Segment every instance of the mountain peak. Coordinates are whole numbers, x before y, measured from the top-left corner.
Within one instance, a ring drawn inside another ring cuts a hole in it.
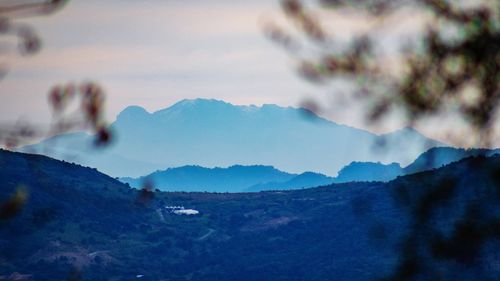
[[[174,104],[169,107],[154,112],[155,115],[162,115],[174,112],[195,111],[199,111],[203,112],[207,110],[217,110],[221,108],[230,108],[234,106],[229,103],[225,102],[221,100],[211,99],[197,98],[195,99],[184,99]]]
[[[336,182],[364,181],[388,181],[393,179],[402,173],[402,169],[400,164],[395,162],[388,164],[384,164],[380,162],[364,162],[354,161],[340,170],[336,178]]]
[[[397,162],[406,166],[425,150],[430,147],[435,146],[435,142],[413,133],[397,132],[386,139],[366,131],[338,124],[314,115],[314,122],[310,122],[311,118],[305,118],[300,109],[275,105],[235,105],[215,99],[186,99],[162,110],[151,113],[140,107],[134,106],[126,108],[112,125],[119,139],[111,152],[100,154],[98,158],[87,157],[85,152],[72,148],[69,140],[62,146],[69,151],[76,150],[77,155],[81,156],[80,163],[87,163],[113,175],[138,175],[137,170],[142,169],[150,172],[168,166],[177,166],[192,164],[214,167],[231,165],[236,163],[247,164],[265,163],[281,169],[297,173],[310,170],[328,175],[337,173],[340,168],[354,160],[367,161]],[[115,161],[118,156],[121,160]],[[118,169],[117,162],[121,165]],[[372,149],[380,147],[384,149]]]
[[[197,98],[195,99],[184,99],[178,102],[171,106],[172,108],[177,107],[190,107],[209,106],[232,106],[232,104],[226,102],[221,100],[213,99]]]
[[[129,106],[122,110],[117,117],[117,119],[126,119],[131,118],[131,119],[143,116],[149,115],[149,114],[143,107],[137,106],[133,105],[135,106]]]

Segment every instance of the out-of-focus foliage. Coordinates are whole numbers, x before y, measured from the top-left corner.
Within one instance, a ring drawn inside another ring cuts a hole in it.
[[[2,43],[7,41],[7,36],[12,36],[18,38],[18,43],[17,48],[19,53],[24,54],[33,54],[39,51],[41,46],[41,40],[34,29],[29,25],[17,22],[18,19],[35,16],[46,15],[53,13],[63,7],[67,0],[32,1],[24,0],[10,0],[0,2],[0,35],[5,38],[0,39]],[[6,51],[3,48],[2,51]]]
[[[96,134],[95,145],[100,146],[110,143],[111,138],[111,134],[104,120],[104,102],[105,98],[104,93],[100,86],[91,82],[87,82],[77,86],[73,84],[69,84],[62,86],[56,86],[49,92],[49,102],[55,117],[55,124],[56,134],[78,128],[83,128],[90,129]],[[83,118],[74,120],[70,114],[68,117],[65,111],[71,101],[79,98],[80,109],[75,113]]]
[[[12,196],[4,202],[2,204],[0,207],[0,219],[9,219],[13,217],[18,214],[24,205],[27,199],[28,195],[26,188],[22,187],[18,187]]]
[[[79,85],[71,84],[54,87],[49,93],[49,101],[54,117],[51,126],[47,131],[38,126],[22,123],[0,127],[0,146],[11,149],[28,143],[32,141],[75,130],[89,130],[96,134],[95,144],[99,147],[110,142],[112,136],[104,120],[104,92],[95,82],[86,82]],[[64,0],[36,1],[20,0],[22,1],[1,1],[0,6],[0,43],[9,46],[10,37],[16,37],[18,42],[16,52],[25,55],[33,55],[41,49],[42,42],[33,27],[25,23],[18,23],[19,20],[29,17],[48,15],[60,10],[68,1]],[[80,106],[76,112],[68,113],[67,109],[72,101],[79,98]],[[10,51],[8,47],[0,48],[0,55],[4,55]],[[7,74],[7,69],[0,64],[0,71],[3,75]]]
[[[93,82],[84,82],[80,84],[69,83],[65,85],[54,86],[49,92],[48,96],[48,100],[52,114],[52,119],[49,129],[44,129],[44,126],[38,126],[27,123],[18,123],[7,126],[0,127],[0,145],[10,149],[14,149],[20,146],[28,144],[33,141],[78,130],[86,130],[92,132],[95,136],[94,143],[95,147],[101,147],[109,144],[112,140],[112,134],[105,120],[105,93],[99,85]],[[76,109],[72,109],[77,105]]]
[[[70,83],[66,85],[56,86],[51,89],[48,95],[49,102],[53,117],[50,127],[46,130],[42,126],[25,123],[17,123],[0,127],[0,146],[11,150],[33,141],[76,130],[89,130],[95,134],[95,146],[103,146],[111,142],[112,136],[104,119],[104,104],[105,96],[103,91],[96,83],[86,82],[78,85]],[[18,42],[15,52],[24,55],[33,55],[41,49],[41,41],[33,27],[25,23],[17,23],[21,19],[36,16],[50,15],[60,9],[68,2],[64,0],[52,0],[50,1],[1,1],[0,6],[0,43],[3,44],[0,50],[0,56],[7,54],[11,51],[8,47],[12,37],[16,38]],[[10,219],[18,214],[24,207],[29,194],[26,188],[20,187],[11,196],[0,204],[0,220]],[[0,63],[1,80],[8,70]],[[78,108],[71,113],[69,108],[77,102]]]
[[[293,0],[283,0],[282,5],[284,13],[306,37],[302,40],[311,41],[316,47],[312,58],[299,58],[299,70],[303,77],[314,82],[323,82],[339,78],[352,81],[359,89],[360,97],[366,98],[368,111],[367,116],[368,121],[378,121],[394,107],[402,108],[406,112],[407,122],[411,125],[421,117],[436,116],[452,107],[465,120],[470,130],[478,136],[477,145],[489,147],[494,136],[495,124],[498,120],[498,107],[500,96],[500,5],[498,1],[397,0],[325,0],[319,1],[324,9],[342,9],[349,8],[381,20],[403,8],[412,7],[417,13],[423,11],[432,15],[422,36],[421,42],[404,47],[398,69],[396,74],[387,70],[376,45],[377,39],[376,25],[364,33],[353,36],[348,48],[339,47],[337,37],[324,27],[313,11],[307,8],[303,1]],[[290,49],[296,50],[302,38],[295,36],[288,30],[273,23],[266,26],[266,33],[276,42]]]
[[[341,79],[352,82],[356,87],[368,110],[366,116],[368,121],[379,121],[394,108],[402,109],[406,115],[406,121],[410,126],[427,117],[439,116],[452,110],[464,120],[472,133],[463,137],[476,139],[475,145],[488,147],[492,145],[499,114],[500,85],[500,1],[394,0],[319,0],[322,9],[332,9],[341,12],[350,9],[381,21],[402,8],[430,14],[429,21],[418,42],[404,46],[396,73],[387,68],[377,45],[377,24],[365,32],[352,37],[347,47],[340,45],[336,36],[323,26],[322,22],[313,11],[306,7],[312,1],[282,0],[282,10],[303,36],[292,36],[294,30],[279,27],[274,22],[265,28],[270,38],[292,52],[299,60],[299,71],[305,79],[318,83]],[[454,268],[488,267],[491,261],[479,258],[482,254],[498,251],[495,241],[500,237],[498,213],[498,166],[483,166],[481,161],[471,160],[467,171],[463,171],[471,179],[482,173],[488,176],[481,181],[477,181],[463,190],[463,176],[452,172],[444,177],[429,177],[417,174],[412,178],[420,184],[407,184],[404,178],[391,183],[396,201],[401,205],[401,211],[409,220],[408,231],[399,248],[399,259],[394,271],[387,276],[388,280],[455,280],[457,276],[464,279],[469,277],[458,275]],[[305,58],[297,50],[304,42],[314,46]],[[436,222],[444,216],[451,216],[454,220]],[[473,273],[472,277],[482,279]]]

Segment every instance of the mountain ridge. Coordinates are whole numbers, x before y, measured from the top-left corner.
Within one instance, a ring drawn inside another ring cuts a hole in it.
[[[310,113],[305,118],[303,109],[273,105],[253,106],[236,106],[222,101],[214,100],[195,99],[181,101],[169,107],[150,113],[140,107],[134,106],[128,107],[118,115],[116,121],[110,125],[116,137],[114,142],[108,149],[92,154],[92,137],[81,136],[77,143],[87,143],[87,145],[72,145],[75,141],[65,140],[76,135],[64,135],[26,147],[22,151],[40,151],[44,153],[43,146],[49,146],[53,150],[46,155],[59,159],[68,159],[65,154],[70,151],[78,163],[97,168],[102,171],[113,176],[141,176],[159,169],[193,164],[207,167],[228,166],[236,163],[244,165],[271,165],[279,169],[296,173],[313,171],[328,175],[336,174],[340,168],[353,161],[372,161],[405,163],[412,160],[429,147],[442,145],[442,143],[428,139],[417,132],[399,131],[387,137],[379,136],[367,131],[339,124]],[[377,143],[386,143],[384,151],[378,151]],[[118,166],[112,164],[115,158],[120,159]]]
[[[193,181],[199,174],[190,172],[191,165],[170,168],[162,170],[137,178],[120,178],[121,182],[129,183],[132,187],[140,188],[144,182],[151,182],[162,191],[191,191],[208,192],[212,191],[225,192],[255,192],[267,190],[291,190],[335,183],[358,182],[388,182],[400,176],[436,169],[470,156],[491,156],[500,152],[500,150],[472,149],[468,150],[444,147],[432,148],[418,156],[413,162],[403,168],[397,163],[384,164],[379,162],[360,162],[354,161],[343,167],[335,177],[328,176],[323,174],[314,172],[292,173],[281,171],[270,165],[234,165],[227,167],[218,167],[210,168],[199,166],[193,166],[205,173],[203,178],[197,184]],[[253,179],[252,185],[252,173],[251,169],[256,167],[265,168],[272,172],[280,172],[286,174],[286,177],[277,178],[270,174],[265,178]],[[247,185],[231,185],[231,177],[247,177]],[[186,176],[191,184],[188,189],[182,178],[176,177],[175,173],[180,172]],[[223,171],[225,183],[220,180],[217,184],[217,178],[221,176]],[[239,167],[240,171],[235,171],[234,167]],[[207,184],[208,175],[211,183]]]
[[[127,183],[136,188],[141,188],[145,182],[150,182],[156,188],[163,191],[187,191],[210,192],[243,192],[248,187],[257,183],[275,181],[286,181],[291,179],[297,175],[281,171],[271,166],[261,165],[252,165],[248,166],[238,165],[233,165],[226,168],[218,167],[208,168],[197,165],[188,165],[184,166],[171,168],[155,172],[145,176],[137,178],[119,178],[120,181]]]

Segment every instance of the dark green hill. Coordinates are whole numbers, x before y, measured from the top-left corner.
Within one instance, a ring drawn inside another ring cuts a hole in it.
[[[420,280],[498,280],[499,268],[499,178],[500,157],[479,157],[466,159],[440,169],[402,177],[388,183],[348,183],[301,190],[251,193],[175,193],[155,192],[152,198],[146,193],[133,189],[95,170],[39,156],[0,151],[1,203],[6,201],[22,183],[30,193],[26,203],[18,215],[0,221],[0,280],[21,275],[35,280],[87,280],[370,280],[393,276],[394,281],[416,276]],[[185,213],[199,211],[194,215],[181,215],[181,206]]]

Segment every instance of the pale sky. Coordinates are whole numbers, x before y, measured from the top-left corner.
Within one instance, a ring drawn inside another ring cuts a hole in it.
[[[41,52],[32,57],[9,56],[9,74],[0,84],[2,120],[16,118],[24,116],[28,119],[48,118],[49,109],[46,105],[46,93],[53,84],[91,80],[100,83],[107,93],[110,120],[127,105],[140,105],[151,111],[162,109],[184,98],[215,98],[238,104],[276,103],[282,105],[296,105],[303,95],[313,91],[314,87],[296,77],[287,54],[265,38],[259,24],[259,19],[262,15],[279,12],[279,5],[270,1],[114,1],[75,0],[71,2],[57,14],[28,20],[36,29],[44,42]]]
[[[257,104],[271,103],[283,106],[297,106],[305,99],[314,99],[324,106],[323,116],[336,122],[384,133],[404,126],[394,118],[377,128],[367,128],[363,121],[364,108],[337,102],[342,95],[349,96],[349,88],[334,85],[324,86],[314,85],[297,76],[293,57],[263,35],[262,23],[271,20],[285,24],[278,1],[266,0],[243,1],[235,0],[184,0],[180,1],[158,0],[133,1],[129,0],[74,0],[56,14],[46,17],[30,18],[25,21],[32,25],[43,40],[43,49],[34,56],[21,56],[11,53],[0,56],[0,63],[9,67],[9,73],[0,83],[0,122],[22,120],[38,123],[50,122],[50,114],[46,95],[51,86],[69,82],[96,81],[103,87],[107,95],[107,117],[111,122],[121,110],[130,105],[139,105],[151,112],[167,107],[180,100],[188,98],[214,98],[237,104]],[[425,16],[411,11],[403,11],[402,15],[386,21],[381,42],[387,49],[396,48],[396,42],[412,37],[422,29]],[[374,21],[359,13],[325,14],[318,11],[329,31],[342,41],[373,26]],[[450,140],[434,125],[417,128],[426,135],[444,141]]]

